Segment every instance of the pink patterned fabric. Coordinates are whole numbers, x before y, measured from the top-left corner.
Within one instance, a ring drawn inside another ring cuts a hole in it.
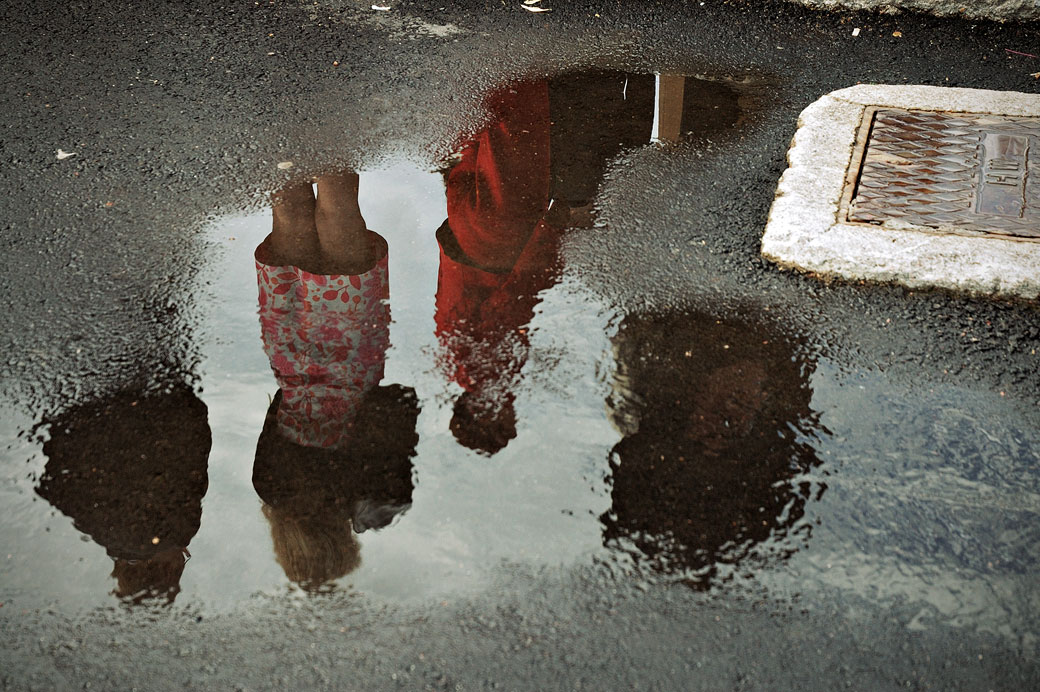
[[[259,293],[259,312],[264,348],[282,392],[282,400],[277,415],[279,430],[289,440],[308,447],[335,448],[344,446],[350,439],[353,422],[364,394],[380,383],[384,373],[385,354],[389,344],[389,293],[387,247],[383,237],[370,231],[372,243],[378,245],[381,251],[374,267],[361,275],[323,275],[311,273],[294,266],[269,265],[266,239],[255,251]]]

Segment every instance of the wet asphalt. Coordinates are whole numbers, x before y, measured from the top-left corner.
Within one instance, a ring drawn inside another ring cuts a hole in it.
[[[598,230],[567,245],[569,267],[607,302],[631,310],[684,308],[730,314],[767,307],[855,377],[861,372],[882,373],[914,396],[952,385],[999,395],[1023,426],[1040,423],[1040,312],[1034,304],[813,279],[777,269],[757,256],[757,245],[799,111],[824,93],[861,82],[922,84],[1040,92],[1040,60],[1007,52],[1040,53],[1036,27],[918,17],[814,13],[780,2],[543,2],[552,12],[526,13],[517,2],[392,2],[385,13],[364,2],[157,3],[136,12],[119,3],[4,3],[3,129],[0,137],[4,326],[0,333],[0,380],[9,418],[2,427],[14,450],[43,411],[131,386],[146,389],[192,370],[198,357],[192,313],[209,247],[200,229],[225,213],[263,207],[266,194],[290,177],[403,157],[432,168],[481,125],[481,94],[510,80],[587,68],[675,72],[734,80],[743,95],[746,117],[740,132],[702,147],[642,148],[613,161],[597,197]],[[402,607],[341,594],[321,600],[260,598],[230,613],[159,612],[135,620],[119,612],[0,607],[0,682],[12,689],[287,689],[1032,689],[1040,685],[1035,631],[1005,632],[940,620],[916,627],[920,606],[911,596],[882,599],[883,588],[772,594],[765,587],[728,597],[616,578],[602,566],[560,571],[520,567],[484,594]],[[1023,611],[1037,613],[1035,570],[1024,580]]]

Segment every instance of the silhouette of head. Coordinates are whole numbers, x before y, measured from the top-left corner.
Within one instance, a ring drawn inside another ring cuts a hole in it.
[[[499,397],[491,398],[476,392],[467,391],[461,394],[454,405],[450,428],[456,440],[463,446],[488,456],[494,455],[506,446],[517,434],[516,426],[517,422],[513,395],[506,393]]]
[[[798,360],[796,346],[775,328],[750,321],[724,322],[706,314],[676,312],[628,316],[614,339],[617,364],[614,393],[609,403],[612,419],[624,436],[611,452],[612,507],[602,518],[606,545],[634,544],[638,556],[660,571],[681,574],[700,587],[709,584],[719,562],[736,563],[769,538],[784,535],[802,516],[808,496],[808,485],[796,484],[793,479],[819,461],[798,433],[815,423],[809,406],[808,363]]]
[[[360,546],[352,530],[350,512],[337,511],[338,507],[323,507],[303,506],[303,500],[296,504],[264,505],[263,512],[270,524],[275,556],[289,580],[307,591],[320,591],[327,584],[355,570],[361,563]]]
[[[301,446],[280,435],[276,416],[281,397],[280,391],[271,404],[257,447],[253,471],[253,486],[264,503],[263,511],[270,523],[275,556],[290,580],[307,591],[320,591],[333,581],[355,570],[361,564],[360,547],[354,533],[382,528],[410,506],[412,489],[412,460],[418,440],[416,425],[419,409],[414,390],[398,385],[372,388],[367,394],[354,421],[349,445],[334,449]]]
[[[180,579],[185,567],[188,557],[187,549],[173,547],[154,555],[147,559],[142,560],[115,558],[111,576],[115,578],[117,583],[113,593],[123,601],[134,605],[152,602],[164,603],[172,603],[180,591]]]
[[[124,391],[102,400],[74,406],[42,421],[50,436],[42,448],[48,460],[35,491],[73,521],[75,527],[103,546],[115,562],[112,575],[118,580],[114,594],[131,603],[175,600],[186,558],[186,547],[200,527],[202,499],[207,489],[207,465],[211,442],[206,406],[187,385],[179,384],[157,392]]]

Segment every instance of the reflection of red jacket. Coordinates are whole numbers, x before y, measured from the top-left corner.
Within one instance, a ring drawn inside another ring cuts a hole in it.
[[[494,122],[464,147],[461,162],[450,172],[447,183],[448,218],[437,234],[441,250],[436,303],[436,333],[445,349],[450,376],[469,392],[497,383],[504,385],[519,372],[527,355],[526,327],[533,315],[538,293],[554,284],[558,276],[558,231],[543,220],[549,205],[550,170],[548,82],[542,81],[517,84],[494,94],[488,102]]]

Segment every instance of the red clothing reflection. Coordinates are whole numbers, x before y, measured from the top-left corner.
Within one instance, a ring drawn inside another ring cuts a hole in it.
[[[538,301],[539,292],[555,284],[559,274],[558,250],[559,230],[546,222],[550,185],[549,90],[546,80],[515,85],[493,94],[488,104],[494,121],[463,148],[461,161],[447,177],[448,219],[436,233],[441,250],[436,305],[436,333],[444,351],[443,363],[451,379],[466,391],[456,405],[451,429],[462,444],[492,455],[516,435],[511,389],[525,361],[528,346],[526,330]]]

